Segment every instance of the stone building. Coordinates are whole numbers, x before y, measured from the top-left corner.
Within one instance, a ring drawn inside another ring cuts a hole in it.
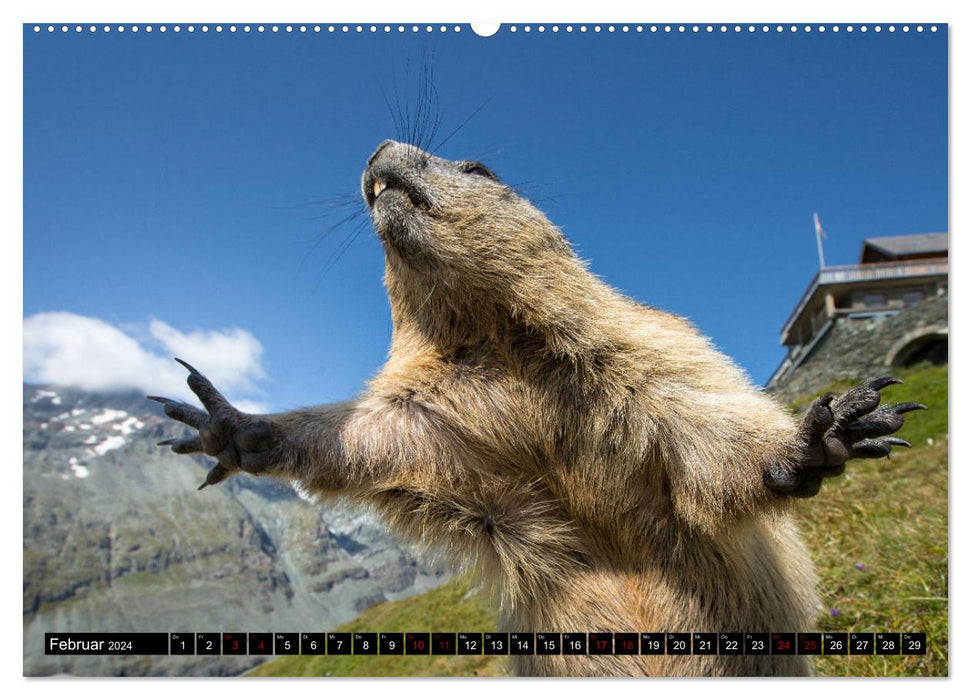
[[[932,233],[865,239],[858,264],[822,268],[815,276],[790,315],[782,330],[780,343],[788,349],[785,357],[766,385],[766,390],[786,401],[818,391],[832,381],[845,378],[855,380],[868,376],[887,375],[895,368],[925,361],[944,365],[948,358],[948,233]]]

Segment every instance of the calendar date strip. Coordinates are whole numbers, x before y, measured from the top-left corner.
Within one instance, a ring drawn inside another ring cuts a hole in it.
[[[429,655],[723,655],[925,655],[927,646],[926,633],[905,632],[695,633],[582,632],[532,633],[498,632],[356,632],[289,633],[197,632],[139,633],[65,633],[45,633],[45,654],[50,655],[354,655],[358,656]]]

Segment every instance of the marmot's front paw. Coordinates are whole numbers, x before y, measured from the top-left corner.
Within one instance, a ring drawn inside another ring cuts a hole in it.
[[[893,445],[911,447],[906,440],[889,436],[903,425],[905,412],[927,408],[921,404],[912,402],[880,406],[880,390],[892,384],[903,383],[898,378],[886,377],[867,381],[838,398],[833,393],[827,393],[815,400],[801,423],[798,436],[802,444],[802,456],[795,468],[775,467],[764,470],[764,482],[776,492],[794,497],[809,497],[818,493],[823,478],[837,476],[843,473],[846,461],[856,458],[872,458],[888,456]]]
[[[184,402],[157,396],[146,397],[163,404],[165,414],[200,431],[197,436],[179,439],[175,438],[161,441],[158,446],[171,446],[174,452],[184,454],[203,452],[218,459],[218,464],[210,470],[200,489],[219,482],[238,470],[254,473],[266,471],[271,465],[277,441],[270,425],[264,418],[240,412],[227,401],[208,379],[187,363],[176,358],[178,362],[189,370],[188,384],[207,410],[200,410]]]

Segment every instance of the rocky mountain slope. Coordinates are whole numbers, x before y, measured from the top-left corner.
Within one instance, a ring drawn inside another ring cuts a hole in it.
[[[134,393],[94,393],[62,388],[25,385],[23,406],[24,472],[24,563],[23,580],[24,668],[25,675],[231,675],[260,662],[259,657],[212,657],[44,656],[44,632],[224,632],[325,631],[349,620],[375,602],[410,596],[443,583],[451,573],[419,559],[415,551],[390,537],[373,514],[339,504],[310,505],[284,485],[240,475],[216,487],[197,492],[207,470],[206,459],[181,457],[154,445],[158,440],[175,435],[179,429],[142,396]]]

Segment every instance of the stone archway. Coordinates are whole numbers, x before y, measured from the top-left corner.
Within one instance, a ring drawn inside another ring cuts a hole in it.
[[[906,367],[923,361],[927,361],[935,365],[948,364],[948,330],[946,326],[931,326],[917,329],[907,334],[896,343],[890,350],[886,358],[886,366],[891,367]]]

